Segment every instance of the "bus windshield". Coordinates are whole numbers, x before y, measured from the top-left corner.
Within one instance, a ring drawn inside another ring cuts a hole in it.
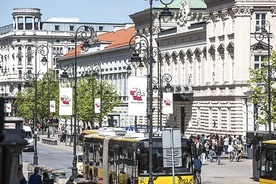
[[[172,174],[172,167],[164,167],[163,160],[163,151],[161,139],[155,139],[153,145],[153,158],[152,162],[154,163],[153,166],[153,173],[160,175],[165,175]],[[192,159],[191,150],[191,145],[190,141],[186,139],[182,139],[182,146],[181,151],[182,149],[182,156],[181,161],[182,166],[180,167],[175,167],[175,171],[176,173],[191,172],[191,157]],[[148,160],[149,156],[149,149],[146,144],[148,142],[141,142],[141,156],[138,162],[139,169],[139,175],[148,175],[149,171],[149,164]]]

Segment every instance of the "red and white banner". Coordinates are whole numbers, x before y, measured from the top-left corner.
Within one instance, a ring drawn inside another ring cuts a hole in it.
[[[145,77],[140,77],[130,76],[128,80],[128,115],[139,116],[146,116],[147,114],[146,110],[147,108],[147,78]]]
[[[60,88],[59,105],[59,115],[72,115],[72,88]]]
[[[173,114],[173,93],[169,92],[170,93],[163,93],[163,99],[162,104],[163,114]]]
[[[50,112],[55,112],[56,108],[55,107],[55,101],[50,101],[50,105],[49,109],[50,107]]]
[[[94,107],[95,113],[101,113],[101,99],[99,98],[95,98],[94,101]]]
[[[11,113],[11,107],[12,109],[11,103],[4,103],[4,113]]]

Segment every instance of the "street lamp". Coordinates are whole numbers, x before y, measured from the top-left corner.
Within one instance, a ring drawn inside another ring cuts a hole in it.
[[[130,39],[129,44],[134,52],[133,56],[131,59],[132,62],[137,61],[141,61],[141,57],[139,57],[139,51],[145,47],[147,52],[147,56],[149,56],[149,60],[148,77],[147,90],[148,88],[148,100],[147,111],[148,123],[147,123],[149,131],[149,180],[148,184],[153,184],[153,161],[152,163],[153,157],[153,85],[152,87],[153,81],[153,62],[154,64],[153,55],[153,0],[149,0],[149,6],[150,4],[149,12],[150,10],[149,25],[149,42],[146,37],[138,32],[135,36]],[[166,22],[170,19],[172,15],[167,6],[173,2],[173,0],[169,1],[168,3],[164,3],[163,0],[159,0],[165,7],[161,13],[160,12],[160,16],[162,16],[164,21]],[[141,38],[140,42],[136,43],[134,40],[134,46],[131,46],[135,37],[137,37]],[[145,45],[141,44],[141,42],[145,42]]]
[[[29,57],[31,57],[32,54],[35,53],[35,73],[27,72],[24,74],[25,86],[26,87],[30,86],[30,83],[28,83],[32,80],[34,84],[34,92],[35,90],[34,99],[35,108],[34,113],[34,121],[33,119],[35,133],[34,136],[34,150],[33,163],[34,165],[38,165],[37,146],[37,95],[37,81],[39,77],[39,73],[37,71],[37,60],[38,54],[42,55],[43,56],[41,62],[44,64],[48,62],[47,58],[45,57],[47,56],[49,52],[49,48],[45,45],[38,45],[40,46],[36,46],[35,50],[28,50],[27,55]]]
[[[77,141],[76,136],[77,116],[77,76],[77,49],[77,42],[79,38],[80,38],[83,43],[82,42],[81,48],[84,52],[88,51],[90,47],[90,43],[96,43],[97,41],[97,37],[96,32],[95,32],[93,27],[83,26],[81,26],[76,29],[74,36],[74,41],[75,45],[74,52],[74,62],[72,62],[73,69],[74,89],[73,94],[74,92],[74,100],[73,98],[74,104],[74,111],[73,115],[74,119],[73,147],[73,154],[72,171],[72,175],[76,180],[77,176],[77,169],[76,162],[77,164],[76,151],[76,147]],[[72,65],[68,64],[64,66],[65,70],[61,75],[61,78],[68,78],[68,74],[66,71],[70,66],[70,69]]]
[[[268,109],[267,113],[268,117],[269,133],[269,137],[271,138],[271,72],[270,59],[272,46],[270,44],[270,38],[272,37],[272,33],[270,33],[270,23],[269,21],[265,21],[265,25],[264,25],[260,27],[256,31],[254,35],[256,40],[258,41],[258,43],[256,47],[257,50],[261,52],[263,50],[267,49],[268,54],[267,55],[267,73],[268,71],[267,77],[267,81],[268,99]],[[267,47],[263,45],[262,41],[265,39],[267,39]],[[268,30],[265,28],[268,27]]]
[[[129,60],[126,60],[125,63],[127,64],[127,68],[126,69],[129,74],[131,74],[132,69],[131,66],[135,69],[135,76],[137,76],[137,69],[139,68],[141,71],[144,67],[144,65],[142,61],[140,60],[136,60],[134,59],[133,61]],[[137,116],[135,116],[134,123],[135,128],[135,132],[138,132],[137,125]],[[130,48],[132,48],[131,46],[130,44]]]
[[[162,76],[160,71],[160,75],[158,79],[159,79],[158,82],[153,82],[154,84],[153,89],[154,91],[158,90],[159,98],[159,104],[158,102],[159,108],[159,112],[158,110],[159,115],[160,127],[159,127],[161,132],[162,130],[162,118],[163,114],[162,110],[163,112],[162,106],[163,108],[162,104],[163,100],[163,91],[165,88],[165,92],[170,92],[172,91],[172,87],[171,87],[170,83],[172,79],[172,76],[168,73],[163,74]],[[166,86],[163,86],[163,82],[164,84],[166,81]],[[159,81],[159,85],[158,83]]]

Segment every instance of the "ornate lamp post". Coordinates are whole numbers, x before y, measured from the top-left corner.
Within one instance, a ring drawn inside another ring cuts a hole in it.
[[[148,120],[149,142],[149,184],[153,184],[153,165],[152,161],[153,157],[153,121],[152,123],[153,117],[152,118],[153,112],[153,62],[154,64],[153,55],[153,0],[149,0],[149,6],[150,4],[149,12],[150,10],[149,25],[149,40],[143,35],[139,33],[138,33],[133,37],[130,39],[129,43],[130,47],[134,52],[134,53],[131,59],[131,62],[137,62],[141,61],[141,57],[139,57],[139,52],[141,52],[141,49],[146,48],[148,59],[149,59],[148,64],[149,64],[148,71],[148,82],[147,86],[148,92],[148,97],[147,114]],[[171,4],[174,1],[172,0],[168,3],[164,3],[163,0],[159,0],[165,7],[163,10],[160,14],[160,16],[162,16],[164,21],[166,22],[170,19],[171,15],[171,13],[168,8],[167,5]],[[141,42],[136,42],[132,40],[136,38],[139,37]],[[134,45],[132,44],[135,43]]]
[[[159,127],[161,132],[162,130],[162,118],[163,114],[162,110],[163,111],[162,107],[163,97],[163,93],[164,87],[166,92],[171,92],[172,88],[170,84],[171,80],[172,80],[172,76],[168,73],[166,73],[164,74],[159,76],[159,85],[158,87],[158,82],[156,81],[152,83],[154,83],[153,90],[158,90],[159,98],[159,115],[160,127]],[[166,82],[166,86],[163,86],[163,83]]]
[[[90,42],[94,43],[97,42],[97,37],[96,32],[95,32],[93,27],[81,26],[76,29],[74,36],[74,40],[75,46],[74,51],[74,62],[72,62],[73,69],[74,87],[74,92],[73,90],[74,96],[74,110],[73,115],[74,119],[73,134],[73,153],[72,172],[72,176],[77,179],[77,169],[76,165],[77,161],[76,154],[76,146],[77,142],[76,138],[77,115],[77,76],[77,42],[80,37],[83,43],[81,46],[81,49],[86,52],[87,52],[90,47]],[[65,71],[64,71],[61,76],[63,78],[67,78],[68,76],[67,72]],[[66,64],[64,68],[67,70],[70,65]]]
[[[268,108],[267,112],[268,118],[269,132],[269,136],[271,139],[271,119],[272,121],[271,114],[271,78],[272,74],[270,62],[271,51],[272,47],[270,43],[270,38],[272,38],[272,34],[270,31],[270,23],[269,21],[265,21],[265,25],[261,26],[254,34],[255,38],[258,42],[256,49],[260,51],[267,49],[268,54],[267,55],[267,82],[268,100]],[[264,46],[262,42],[265,39],[267,39],[267,46]],[[268,29],[265,28],[267,27]]]
[[[129,74],[130,74],[132,70],[131,65],[135,70],[135,76],[137,76],[137,69],[139,68],[141,70],[143,69],[144,65],[141,60],[139,61],[140,60],[134,61],[136,60],[130,61],[128,60],[124,62],[127,64],[127,68],[126,69]],[[138,132],[137,125],[137,116],[135,116],[134,124],[135,128],[135,132]],[[130,44],[130,48],[132,48],[131,46]]]
[[[36,47],[34,51],[30,50],[29,49],[27,54],[29,58],[34,52],[35,54],[35,72],[33,73],[28,73],[28,72],[24,74],[25,85],[26,87],[30,86],[30,81],[33,81],[34,85],[34,102],[35,106],[34,113],[34,120],[33,120],[35,132],[34,137],[34,150],[33,163],[34,165],[38,165],[37,146],[37,95],[37,81],[39,77],[39,73],[37,71],[37,60],[38,54],[42,55],[43,56],[41,62],[43,63],[47,63],[48,61],[46,57],[47,56],[49,52],[49,48],[45,45],[40,45]]]

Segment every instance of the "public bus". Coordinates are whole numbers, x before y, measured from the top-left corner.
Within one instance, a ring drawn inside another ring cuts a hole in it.
[[[83,172],[84,178],[96,183],[111,184],[144,184],[148,183],[149,177],[149,139],[143,135],[136,133],[121,135],[116,134],[110,135],[98,133],[100,134],[88,134],[83,136],[83,150],[84,170]],[[194,183],[193,175],[192,160],[193,154],[192,156],[193,148],[192,143],[189,139],[181,138],[181,143],[182,145],[181,150],[182,157],[180,162],[182,162],[181,167],[175,167],[173,172],[172,167],[164,167],[163,162],[163,158],[162,137],[157,137],[153,136],[153,161],[152,159],[153,166],[153,176],[154,184],[172,183],[172,177],[174,173],[175,179],[174,177],[175,184],[190,184]]]
[[[276,184],[276,140],[266,140],[262,142],[262,146],[258,148],[258,154],[256,154],[256,158],[254,159],[259,159],[260,163],[259,167],[260,171],[260,176],[259,180],[260,184]]]

